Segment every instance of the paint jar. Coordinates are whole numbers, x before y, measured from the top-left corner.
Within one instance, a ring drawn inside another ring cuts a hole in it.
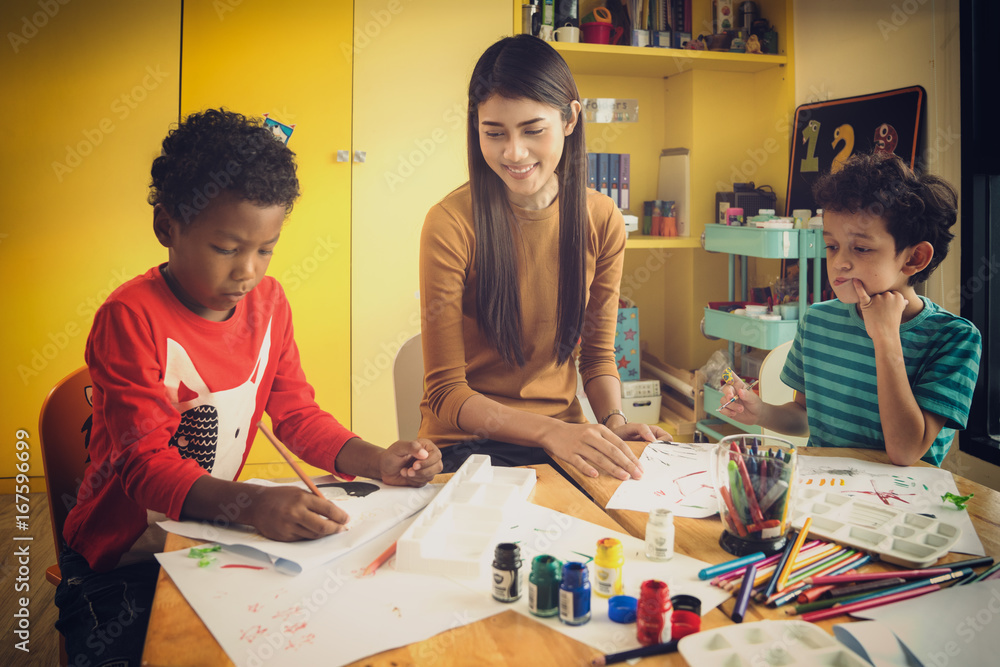
[[[519,570],[522,563],[519,546],[513,543],[502,543],[496,546],[493,564],[493,598],[501,602],[513,602],[521,598],[522,581]]]
[[[594,593],[601,597],[608,598],[614,595],[619,595],[623,593],[623,572],[624,555],[621,541],[615,538],[604,538],[597,541],[597,551],[594,559],[595,571],[595,586]]]
[[[562,562],[552,556],[543,554],[535,557],[532,562],[532,568],[529,578],[529,613],[541,617],[550,617],[559,614],[559,601],[562,570]]]
[[[720,439],[710,457],[710,471],[718,503],[723,528],[719,543],[727,552],[739,557],[760,551],[772,555],[783,550],[787,542],[792,515],[793,493],[797,455],[796,446],[786,439],[769,435],[737,434]]]
[[[701,625],[701,600],[695,596],[682,594],[671,597],[671,604],[673,609],[671,615],[671,640],[679,640],[685,636],[700,631]]]
[[[659,561],[666,561],[672,559],[674,552],[674,520],[673,513],[667,508],[655,508],[650,511],[645,534],[645,555],[648,560]]]
[[[726,214],[727,225],[732,226],[744,226],[744,211],[742,208],[732,207],[727,209]]]
[[[560,589],[559,617],[562,622],[571,625],[582,625],[588,622],[591,616],[591,587],[587,565],[581,562],[568,562],[563,565],[562,578]]]
[[[637,625],[637,639],[641,645],[646,646],[670,641],[672,631],[669,619],[672,611],[668,585],[664,582],[656,580],[646,580],[641,586],[637,609],[636,621]]]

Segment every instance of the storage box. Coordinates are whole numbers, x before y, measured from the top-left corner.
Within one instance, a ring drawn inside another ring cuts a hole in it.
[[[622,381],[622,409],[629,422],[656,424],[659,420],[661,402],[660,385],[659,380]]]
[[[640,347],[638,309],[634,307],[621,307],[624,302],[620,302],[615,338],[615,356],[621,381],[639,380],[640,376]]]

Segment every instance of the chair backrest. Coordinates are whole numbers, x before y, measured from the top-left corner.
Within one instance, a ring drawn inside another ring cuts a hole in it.
[[[394,361],[393,371],[398,437],[402,440],[411,440],[417,437],[421,416],[419,406],[423,397],[424,383],[424,369],[421,340],[421,334],[416,334],[405,342],[400,348]]]
[[[765,403],[781,405],[794,400],[794,390],[780,380],[780,374],[792,344],[791,340],[776,347],[769,352],[761,363],[759,374],[760,397]],[[808,437],[790,436],[765,429],[761,432],[766,435],[777,435],[786,439],[801,447],[807,446]]]
[[[89,460],[88,449],[92,419],[92,405],[91,401],[92,385],[88,369],[83,367],[70,374],[55,385],[43,402],[39,422],[39,438],[44,467],[48,501],[56,554],[61,549],[63,525],[70,509],[75,503],[77,492]]]

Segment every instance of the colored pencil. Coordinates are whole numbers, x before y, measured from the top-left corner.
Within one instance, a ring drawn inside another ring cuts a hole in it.
[[[781,553],[776,553],[757,563],[757,579],[760,580],[767,577],[770,572],[771,567],[781,558]],[[733,579],[738,579],[742,577],[746,570],[746,566],[718,576],[712,579],[712,583],[717,585]],[[813,540],[805,543],[800,551],[800,554],[805,553],[823,543],[817,540]]]
[[[756,563],[751,563],[748,568],[742,587],[739,592],[731,617],[734,623],[742,623],[746,613],[747,607],[753,587],[753,581],[755,577],[756,569]]]
[[[785,591],[777,593],[770,599],[766,600],[766,604],[776,606],[780,606],[791,602],[797,599],[797,597],[812,588],[811,584],[800,582],[796,583],[789,583],[788,587]],[[848,564],[861,558],[862,554],[856,552],[844,558],[830,564],[822,571],[829,572],[837,570],[843,565]]]
[[[715,410],[720,412],[723,408],[727,407],[739,399],[738,395],[734,393],[734,396],[726,403]],[[758,382],[758,380],[753,380],[750,384],[746,386],[746,390],[751,390]]]
[[[261,420],[257,425],[259,429],[278,451],[298,476],[315,495],[321,499],[325,498],[313,481],[298,464],[291,453],[270,431]]]
[[[798,541],[798,535],[795,540],[789,539],[780,559],[770,580],[766,588],[758,599],[767,599],[775,592],[781,573],[788,563],[795,545]]]
[[[941,589],[940,585],[932,584],[926,586],[881,597],[854,602],[832,607],[827,609],[806,613],[801,616],[802,621],[812,622],[874,607],[880,606],[915,597]]]
[[[994,558],[987,556],[986,556],[935,566],[937,568],[942,568],[957,569],[969,567],[990,566],[994,564]]]
[[[363,576],[368,576],[372,574],[395,554],[397,547],[397,543],[393,542],[389,547],[366,567],[363,573]]]
[[[855,573],[841,575],[818,577],[812,577],[809,583],[820,585],[831,584],[844,584],[892,578],[917,579],[946,574],[954,570],[946,567],[912,570],[906,570],[879,572]]]
[[[976,576],[972,581],[976,582],[985,580],[998,571],[1000,571],[1000,562],[995,564]]]
[[[754,523],[762,523],[764,519],[755,494],[746,463],[743,456],[737,456],[736,461],[740,477],[743,482],[743,488],[749,507],[751,516]]]
[[[752,563],[756,563],[765,558],[764,552],[755,552],[755,553],[723,563],[702,569],[698,574],[699,579],[704,580],[709,579],[715,575],[722,574],[741,567],[750,565]]]
[[[834,598],[848,595],[863,594],[886,588],[902,585],[907,582],[904,578],[898,577],[876,580],[836,587],[830,587],[828,597]]]
[[[807,516],[801,529],[793,545],[790,558],[782,570],[778,575],[777,588],[779,591],[784,588],[791,571],[791,564],[794,560],[806,537],[812,521],[812,516]]]
[[[638,658],[675,652],[677,648],[678,641],[673,641],[652,645],[618,653],[600,656],[592,660],[592,665],[596,666],[600,666],[612,664]]]

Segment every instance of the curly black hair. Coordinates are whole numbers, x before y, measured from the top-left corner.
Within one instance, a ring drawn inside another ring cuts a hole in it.
[[[300,192],[293,152],[266,127],[262,120],[249,118],[225,109],[210,109],[203,112],[192,114],[170,131],[162,143],[162,154],[153,161],[148,202],[152,205],[163,204],[171,217],[187,225],[221,192],[233,192],[243,199],[262,206],[282,205],[289,214]]]
[[[957,193],[949,183],[933,174],[915,174],[898,155],[876,151],[871,153],[853,155],[844,164],[841,170],[821,176],[813,186],[813,195],[817,206],[826,210],[851,213],[865,212],[882,218],[886,223],[887,230],[894,239],[897,253],[924,241],[930,242],[934,250],[933,258],[926,268],[909,278],[908,284],[913,285],[925,281],[947,255],[950,242],[955,236],[949,230],[957,220]]]

